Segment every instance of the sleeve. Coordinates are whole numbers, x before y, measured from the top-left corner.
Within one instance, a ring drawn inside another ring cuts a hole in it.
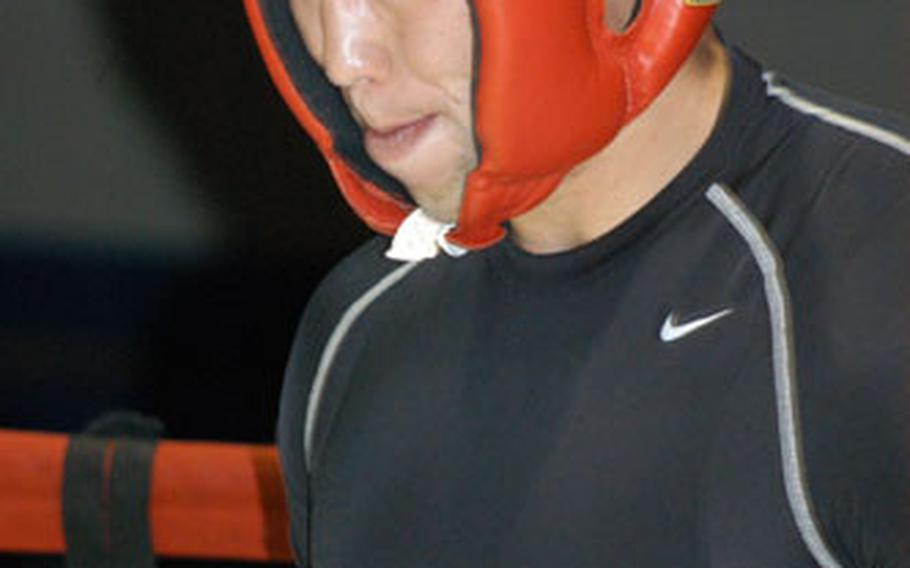
[[[799,240],[787,254],[796,285],[794,307],[802,415],[807,480],[818,519],[830,547],[845,568],[910,568],[910,159],[899,153],[858,143],[849,162],[844,165],[819,198]]]

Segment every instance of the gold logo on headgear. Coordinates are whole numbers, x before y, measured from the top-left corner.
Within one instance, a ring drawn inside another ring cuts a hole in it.
[[[721,0],[684,0],[685,5],[695,7],[707,7],[717,5],[721,3]]]

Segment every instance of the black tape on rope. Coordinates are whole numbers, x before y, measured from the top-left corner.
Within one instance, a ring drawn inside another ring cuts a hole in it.
[[[157,440],[163,429],[158,420],[133,413],[111,413],[91,423],[83,434],[72,436],[68,447],[64,469],[63,494],[63,524],[67,547],[66,562],[67,568],[155,568],[156,564],[152,545],[148,513],[152,468]]]

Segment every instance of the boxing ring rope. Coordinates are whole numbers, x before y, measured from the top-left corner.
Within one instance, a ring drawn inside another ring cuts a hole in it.
[[[151,474],[147,521],[155,556],[201,559],[288,563],[292,560],[287,532],[288,520],[278,459],[274,446],[162,440],[157,443]],[[67,549],[63,518],[63,488],[66,456],[71,439],[68,435],[0,429],[0,553],[66,554]],[[107,444],[118,444],[118,439],[110,439]]]

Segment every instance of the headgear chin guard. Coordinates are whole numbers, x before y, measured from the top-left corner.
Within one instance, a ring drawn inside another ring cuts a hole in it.
[[[474,14],[475,54],[474,128],[479,154],[479,165],[467,178],[457,224],[446,240],[474,250],[492,245],[505,235],[503,224],[545,200],[573,168],[602,149],[660,94],[694,49],[720,0],[643,0],[638,17],[627,30],[615,34],[604,22],[604,0],[467,0]],[[244,0],[259,45],[273,79],[289,106],[324,154],[346,200],[373,230],[392,235],[413,209],[399,185],[366,157],[359,128],[351,117],[337,88],[333,87],[303,47],[286,0]]]

